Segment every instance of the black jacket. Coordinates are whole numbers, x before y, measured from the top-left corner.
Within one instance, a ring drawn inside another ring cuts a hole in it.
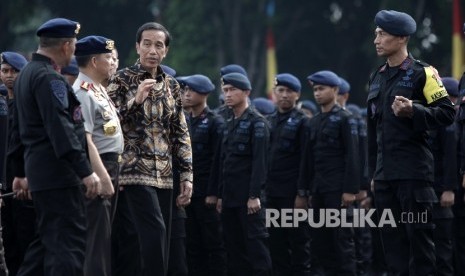
[[[368,120],[368,174],[370,179],[387,181],[400,180],[417,180],[434,181],[433,157],[428,142],[428,131],[449,125],[453,122],[455,113],[452,103],[448,98],[439,76],[434,68],[409,56],[403,62],[400,66],[390,67],[386,64],[380,67],[373,75],[369,83],[368,108],[367,112]],[[395,116],[391,107],[396,95],[403,96],[413,101],[414,114],[412,118],[399,117]]]
[[[90,175],[92,171],[86,155],[86,140],[79,103],[72,89],[63,76],[55,71],[49,58],[39,54],[33,54],[32,61],[21,71],[16,80],[14,89],[16,106],[13,119],[13,131],[19,130],[20,140],[15,141],[11,146],[9,154],[13,157],[15,176],[27,176],[30,190],[35,191],[67,187],[82,184],[81,179]],[[22,162],[21,147],[18,143],[24,145],[24,166]]]

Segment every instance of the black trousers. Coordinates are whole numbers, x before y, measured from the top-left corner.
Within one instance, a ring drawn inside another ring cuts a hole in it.
[[[311,263],[314,268],[324,273],[321,275],[356,275],[355,247],[354,240],[354,233],[353,228],[347,227],[324,227],[311,228]],[[320,209],[341,209],[341,195],[340,191],[335,193],[315,194],[312,197],[312,206],[315,219],[313,220],[318,223],[322,218],[319,217]],[[317,272],[312,269],[312,273]]]
[[[86,203],[88,223],[88,228],[85,265],[84,270],[86,276],[104,276],[111,275],[111,221],[113,205],[112,202],[116,203],[116,199],[103,199],[98,197],[94,199],[86,199]],[[102,161],[106,169],[109,174],[115,189],[115,193],[114,198],[117,198],[118,185],[117,180],[119,172],[118,154],[114,153],[107,153],[100,155]]]
[[[189,275],[197,275],[201,276],[216,275],[225,275],[226,269],[226,253],[223,242],[221,225],[220,221],[220,217],[215,208],[205,206],[205,197],[194,197],[190,205],[186,207],[187,217],[186,223],[187,237],[187,247]]]
[[[454,219],[453,212],[451,207],[441,207],[439,202],[433,205],[433,220],[435,227],[433,234],[434,242],[435,246],[436,264],[436,271],[435,275],[440,276],[450,276],[454,275],[453,262],[453,223]]]
[[[372,235],[370,227],[367,224],[363,227],[358,227],[354,228],[354,232],[355,252],[357,267],[357,274],[362,275],[368,271],[371,265],[373,253],[372,248]],[[359,204],[357,201],[354,205],[355,208],[360,208]]]
[[[306,222],[302,222],[297,228],[280,228],[272,227],[268,228],[270,236],[269,238],[270,250],[273,266],[273,275],[309,275],[310,271],[310,233],[309,224]],[[279,210],[284,209],[293,209],[294,207],[295,197],[289,198],[267,197],[267,208],[275,209]]]
[[[436,262],[433,235],[434,224],[432,220],[432,212],[433,202],[438,201],[430,182],[406,180],[404,181],[375,181],[375,198],[376,208],[381,216],[384,210],[391,210],[398,227],[386,226],[380,229],[385,255],[387,265],[390,272],[402,275],[435,275],[435,266]],[[410,222],[406,222],[407,215],[411,215],[412,218],[420,218],[415,221]],[[426,214],[426,221],[420,220],[422,214]]]
[[[138,243],[138,247],[132,246],[126,247],[122,247],[121,242],[118,250],[126,252],[118,253],[118,257],[136,258],[140,256],[140,263],[136,265],[141,269],[128,267],[124,268],[133,271],[139,271],[137,275],[149,276],[154,275],[166,275],[168,268],[168,264],[170,233],[172,206],[172,189],[161,189],[153,187],[140,185],[128,185],[124,187],[124,203],[128,206],[122,206],[122,199],[117,206],[118,223],[120,230],[120,237],[124,239],[123,245],[127,245],[135,242],[128,239],[135,231]],[[114,262],[125,264],[128,259],[119,259]],[[125,237],[126,234],[130,235]]]
[[[265,210],[261,209],[258,213],[247,215],[247,207],[223,207],[221,216],[223,224],[224,237],[228,263],[228,275],[240,276],[247,275],[271,275],[271,259],[268,247],[266,243],[266,239],[268,235],[265,224]]]
[[[171,235],[169,255],[168,276],[183,276],[192,275],[188,271],[187,259],[186,252],[186,234],[185,217],[177,216],[173,215],[171,230]],[[174,212],[179,210],[173,210]]]
[[[18,275],[58,275],[69,276],[74,275],[79,276],[83,275],[86,243],[86,231],[87,223],[84,199],[84,193],[82,185],[65,188],[33,192],[32,195],[37,217],[38,238],[33,241],[29,247],[23,262],[18,272]]]

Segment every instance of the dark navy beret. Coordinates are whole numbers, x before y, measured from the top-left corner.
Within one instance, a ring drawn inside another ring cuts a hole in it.
[[[6,51],[1,53],[1,63],[6,63],[13,67],[15,70],[20,71],[27,63],[27,61],[25,57],[20,54],[13,52]]]
[[[340,80],[339,78],[334,72],[326,70],[322,70],[324,71],[319,71],[313,74],[308,76],[307,79],[308,80],[313,84],[311,85],[317,84],[331,86],[339,86],[340,84]]]
[[[459,82],[455,78],[449,77],[442,77],[441,79],[443,84],[447,91],[447,92],[450,96],[457,97],[459,96],[458,85],[459,87]]]
[[[361,110],[359,106],[355,104],[351,103],[345,106],[345,109],[352,113],[354,116],[355,117],[360,117],[361,115]]]
[[[0,95],[5,96],[7,96],[8,92],[6,86],[3,84],[1,84],[0,87]]]
[[[163,65],[163,64],[159,66],[162,68],[163,72],[174,77],[176,76],[176,71],[172,68],[166,65]]]
[[[293,75],[288,73],[277,74],[275,81],[275,86],[276,86],[280,85],[285,86],[294,91],[299,92],[301,91],[301,83],[299,79]]]
[[[223,76],[222,79],[222,85],[226,85],[229,84],[239,89],[244,90],[250,90],[252,89],[251,84],[248,78],[244,75],[240,73],[234,72],[233,73],[229,73]]]
[[[274,113],[276,109],[275,106],[271,100],[261,97],[257,97],[259,98],[256,98],[251,101],[251,105],[255,107],[255,109],[261,113],[263,115],[268,115]]]
[[[100,36],[91,35],[93,36],[87,36],[77,41],[76,46],[75,52],[75,56],[84,56],[96,54],[111,53],[115,48],[113,40]]]
[[[203,75],[197,74],[195,75],[185,77],[182,81],[193,90],[198,93],[203,94],[207,94],[214,90],[215,88],[214,84],[213,84],[209,78]]]
[[[303,108],[309,110],[314,114],[318,112],[318,109],[316,105],[313,101],[309,100],[303,100],[301,103],[301,108]]]
[[[244,75],[247,76],[247,72],[246,71],[242,66],[235,64],[229,64],[231,65],[227,65],[221,68],[220,71],[221,76],[223,76],[230,73],[239,73]]]
[[[399,36],[408,36],[416,32],[416,23],[414,19],[410,15],[405,13],[392,10],[382,10],[377,13],[375,17],[375,21],[376,25],[388,33],[392,35]]]
[[[76,59],[73,57],[70,64],[67,66],[62,68],[61,70],[61,74],[71,75],[73,76],[77,76],[79,73],[79,68]]]
[[[350,84],[344,79],[340,77],[340,81],[339,92],[340,95],[344,94],[349,93],[349,92],[351,88]]]
[[[37,36],[42,37],[40,36],[55,38],[69,38],[74,37],[78,34],[80,29],[80,25],[78,22],[72,21],[68,19],[62,18],[55,18],[46,22],[39,27],[36,32]]]

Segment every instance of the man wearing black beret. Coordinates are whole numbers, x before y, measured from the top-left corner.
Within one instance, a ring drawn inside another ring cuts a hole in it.
[[[252,88],[250,82],[246,76],[240,73],[227,73],[222,78],[222,88],[225,98],[225,105],[231,108],[232,112],[226,120],[223,134],[221,176],[217,209],[221,212],[228,265],[228,275],[271,275],[271,259],[266,243],[268,233],[265,224],[265,210],[261,204],[264,199],[261,195],[261,191],[264,187],[266,178],[268,158],[269,128],[268,123],[264,117],[257,112],[254,108],[250,108],[247,99]]]
[[[76,37],[81,26],[76,22],[61,17],[45,22],[37,31],[39,38],[39,46],[30,63],[24,67],[18,76],[14,87],[16,102],[13,125],[13,131],[19,131],[20,138],[18,143],[13,144],[9,153],[12,158],[14,171],[13,191],[22,196],[31,193],[37,217],[38,236],[29,247],[18,275],[83,275],[87,222],[84,203],[85,195],[90,198],[96,197],[100,191],[100,179],[93,171],[88,161],[82,115],[80,105],[71,87],[59,72],[61,67],[68,66],[75,51]],[[86,191],[82,188],[84,183]]]
[[[435,68],[414,58],[408,51],[409,38],[416,32],[416,21],[406,13],[390,10],[381,10],[374,16],[376,25],[374,42],[377,55],[387,59],[386,63],[380,66],[372,75],[369,82],[368,107],[367,111],[368,123],[368,174],[372,181],[376,206],[380,214],[387,210],[391,211],[398,227],[384,226],[381,231],[387,266],[391,272],[407,275],[437,275],[435,269],[436,260],[434,252],[434,244],[432,238],[434,226],[431,212],[433,203],[438,200],[432,187],[434,179],[433,158],[427,139],[427,131],[450,124],[454,121],[455,111],[439,76]],[[422,221],[405,221],[403,213],[417,218],[423,213],[426,218]]]
[[[110,260],[111,252],[111,228],[112,214],[111,210],[115,210],[118,187],[117,179],[119,172],[119,161],[123,148],[123,136],[117,112],[113,103],[109,98],[102,83],[111,76],[111,71],[114,65],[112,54],[114,47],[114,41],[101,36],[88,36],[77,41],[75,54],[80,73],[73,86],[76,95],[81,104],[89,156],[91,165],[101,180],[102,187],[100,197],[92,199],[86,199],[88,226],[86,254],[84,273],[89,276],[96,275],[102,276],[111,275],[111,264]]]

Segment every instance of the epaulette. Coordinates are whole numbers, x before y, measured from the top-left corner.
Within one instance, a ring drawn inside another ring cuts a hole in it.
[[[407,57],[402,63],[400,66],[400,69],[405,71],[406,70],[408,69],[413,62],[413,60],[411,58]]]
[[[93,84],[85,81],[82,81],[81,86],[80,84],[80,88],[81,88],[86,91],[90,91],[88,90],[91,89],[93,85],[91,85]]]
[[[415,63],[419,64],[424,67],[428,67],[431,66],[427,63],[423,61],[419,60],[415,60]]]

